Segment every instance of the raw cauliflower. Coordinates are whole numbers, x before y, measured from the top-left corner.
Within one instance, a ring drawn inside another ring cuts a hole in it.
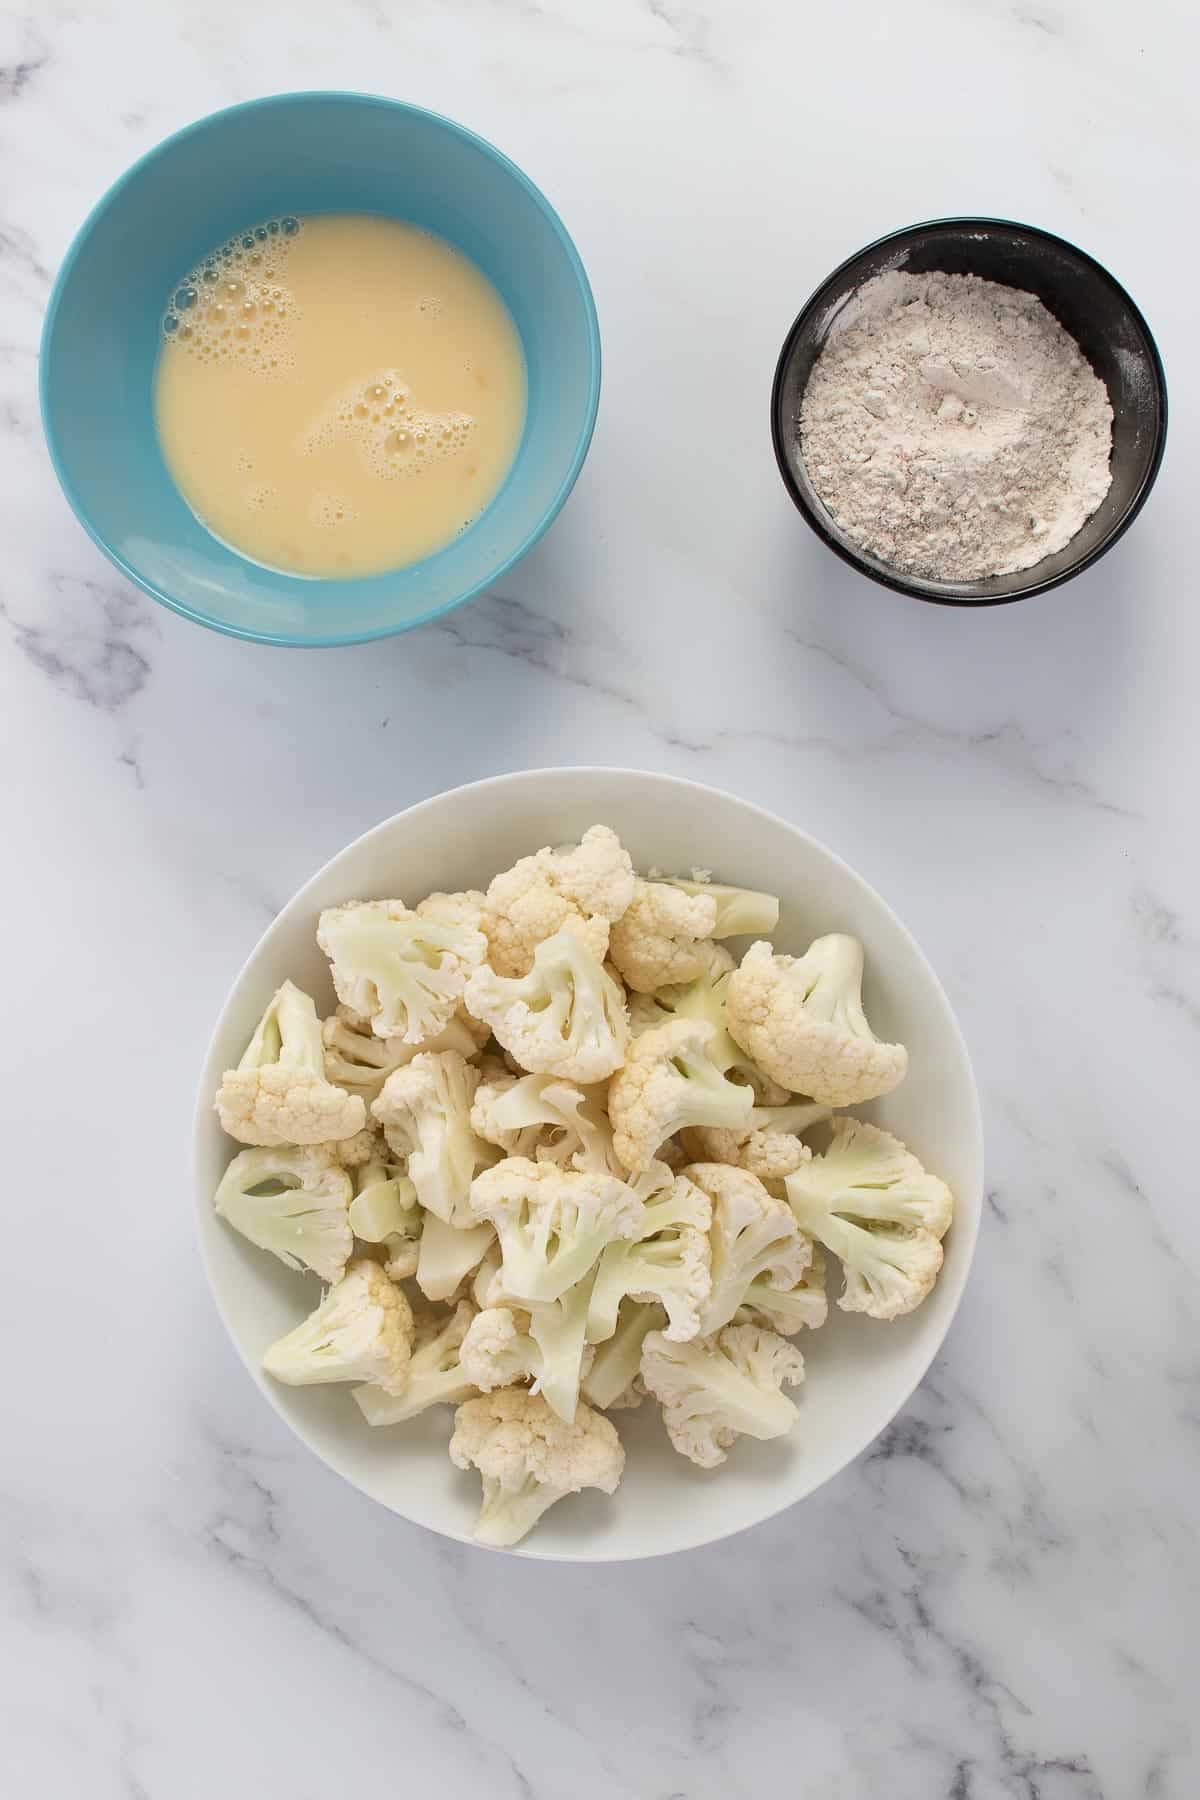
[[[349,903],[322,911],[318,924],[317,941],[329,960],[338,1000],[362,1018],[369,1019],[375,1035],[421,1046],[444,1031],[454,1018],[471,971],[484,961],[488,941],[480,930],[411,911],[398,899]]]
[[[862,1006],[863,950],[859,940],[840,933],[816,939],[801,959],[775,954],[769,942],[754,943],[727,985],[726,1014],[730,1034],[771,1078],[819,1103],[834,1107],[854,1105],[889,1093],[905,1078],[908,1053],[902,1045],[879,1042],[871,1031]]]
[[[528,1314],[518,1309],[497,1305],[484,1305],[472,1321],[464,1343],[465,1369],[478,1392],[489,1392],[531,1381],[538,1370],[540,1359],[537,1348],[527,1330]]]
[[[351,1393],[369,1426],[384,1426],[405,1422],[436,1404],[459,1404],[478,1390],[467,1377],[460,1361],[461,1348],[476,1314],[470,1302],[460,1302],[448,1316],[424,1318],[416,1325],[406,1379],[398,1396],[375,1382],[354,1388]]]
[[[838,1307],[887,1321],[912,1311],[929,1295],[943,1262],[942,1240],[952,1222],[953,1198],[945,1184],[929,1172],[897,1138],[864,1121],[848,1118],[835,1121],[828,1150],[785,1179],[788,1200],[800,1227],[842,1260],[845,1280]]]
[[[496,1547],[510,1547],[522,1540],[552,1504],[587,1487],[612,1495],[624,1473],[624,1452],[612,1423],[580,1401],[570,1424],[557,1417],[544,1398],[518,1388],[509,1388],[464,1402],[458,1409],[448,1454],[459,1469],[477,1468],[483,1480],[483,1504],[474,1530],[477,1540]]]
[[[791,1428],[798,1410],[783,1390],[801,1381],[805,1364],[788,1339],[827,1321],[826,1254],[843,1262],[842,1308],[888,1319],[913,1309],[934,1285],[953,1206],[949,1192],[894,1137],[833,1110],[891,1090],[905,1073],[907,1051],[875,1040],[862,1008],[863,951],[855,938],[831,933],[795,959],[757,941],[738,966],[722,942],[774,934],[781,907],[773,894],[650,870],[640,878],[615,832],[597,824],[575,848],[537,850],[480,888],[334,906],[320,914],[318,940],[330,961],[338,1008],[321,1025],[311,999],[287,982],[271,1002],[238,1069],[225,1074],[217,1106],[226,1129],[254,1147],[234,1156],[216,1194],[216,1208],[245,1238],[330,1285],[315,1313],[267,1351],[263,1367],[285,1384],[347,1383],[368,1426],[401,1425],[443,1402],[457,1406],[450,1458],[483,1476],[482,1543],[513,1546],[560,1497],[590,1486],[613,1493],[625,1455],[603,1411],[659,1402],[674,1449],[705,1469],[720,1465],[738,1435],[769,1439]],[[817,1154],[805,1136],[818,1124],[829,1149]]]
[[[354,1136],[366,1123],[362,1097],[350,1094],[326,1079],[321,1029],[313,999],[287,980],[271,999],[236,1069],[224,1073],[216,1099],[216,1110],[226,1133],[243,1143],[259,1146],[319,1144]]]
[[[644,1216],[636,1239],[609,1243],[599,1258],[587,1312],[587,1336],[593,1343],[605,1340],[616,1331],[620,1304],[627,1296],[643,1302],[658,1301],[667,1313],[666,1337],[683,1341],[700,1334],[700,1313],[711,1292],[711,1253],[708,1235],[713,1210],[708,1196],[684,1176],[678,1176],[644,1204]]]
[[[800,1102],[778,1107],[755,1107],[748,1120],[749,1130],[732,1130],[709,1127],[692,1127],[681,1134],[681,1145],[689,1161],[725,1163],[745,1169],[764,1181],[781,1179],[798,1168],[811,1157],[811,1149],[802,1143],[800,1134],[830,1118],[830,1109],[813,1103]]]
[[[418,903],[415,911],[421,917],[486,935],[484,921],[487,902],[484,894],[476,889],[450,893],[434,892]]]
[[[626,1060],[609,1085],[609,1110],[617,1156],[628,1170],[637,1174],[648,1166],[664,1142],[685,1127],[705,1125],[735,1129],[747,1124],[754,1104],[751,1089],[730,1082],[711,1062],[707,1051],[714,1037],[714,1026],[703,1021],[680,1018],[641,1034],[631,1042]]]
[[[353,1232],[347,1216],[352,1196],[351,1180],[325,1145],[308,1147],[260,1147],[243,1151],[233,1157],[215,1193],[215,1211],[250,1242],[274,1254],[291,1269],[310,1269],[326,1282],[334,1282],[341,1277],[353,1248]]]
[[[493,1226],[486,1223],[464,1227],[446,1223],[433,1211],[424,1211],[415,1272],[416,1283],[427,1299],[437,1301],[451,1299],[495,1246],[496,1236]]]
[[[674,878],[668,878],[667,884],[690,896],[702,895],[713,900],[716,907],[716,919],[710,935],[718,939],[739,936],[763,936],[774,932],[779,923],[780,905],[778,897],[769,893],[714,883],[710,880]]]
[[[533,1391],[541,1393],[558,1416],[568,1422],[574,1419],[579,1396],[581,1376],[589,1369],[594,1353],[586,1338],[590,1283],[584,1280],[554,1302],[517,1310],[495,1303],[478,1314],[463,1345],[462,1368],[482,1393],[530,1379]]]
[[[813,1245],[812,1260],[799,1283],[787,1290],[774,1287],[766,1275],[757,1275],[744,1292],[743,1303],[734,1316],[734,1322],[764,1325],[784,1336],[791,1336],[804,1329],[816,1329],[825,1323],[828,1312],[826,1290],[826,1263],[821,1245]]]
[[[491,1221],[499,1235],[503,1290],[522,1305],[556,1300],[593,1268],[606,1244],[616,1239],[635,1237],[643,1222],[644,1204],[632,1189],[612,1175],[563,1170],[552,1164],[511,1157],[475,1177],[469,1202],[476,1219]]]
[[[469,1189],[476,1172],[495,1159],[495,1151],[475,1136],[469,1121],[480,1073],[456,1052],[420,1053],[410,1064],[392,1073],[371,1108],[395,1156],[406,1161],[407,1171],[422,1206],[449,1225],[472,1226],[477,1222],[469,1208]]]
[[[623,1178],[626,1172],[616,1154],[607,1109],[607,1094],[603,1086],[582,1086],[551,1075],[515,1076],[502,1067],[496,1070],[485,1066],[471,1114],[472,1127],[480,1137],[504,1150],[506,1154],[551,1161],[576,1170],[607,1173]]]
[[[423,1217],[414,1185],[406,1174],[403,1163],[391,1160],[381,1150],[353,1168],[354,1197],[350,1203],[348,1219],[355,1237],[363,1243],[381,1247],[386,1273],[395,1281],[413,1276],[417,1268]]]
[[[772,1287],[789,1290],[801,1280],[812,1259],[812,1246],[786,1203],[770,1194],[758,1179],[744,1170],[721,1164],[688,1165],[685,1175],[708,1196],[712,1204],[711,1247],[711,1291],[701,1313],[701,1331],[709,1335],[728,1323],[743,1303],[747,1290],[756,1277],[764,1276]]]
[[[633,994],[629,1002],[630,1028],[635,1036],[677,1017],[703,1019],[715,1029],[708,1050],[709,1058],[720,1071],[752,1088],[757,1106],[777,1106],[785,1104],[792,1098],[788,1089],[769,1079],[729,1033],[726,1022],[726,997],[730,978],[737,964],[722,944],[708,943],[696,947],[704,966],[691,982],[661,987],[652,994]]]
[[[593,1361],[581,1384],[582,1397],[590,1404],[603,1410],[632,1409],[639,1407],[647,1395],[640,1374],[642,1347],[648,1334],[666,1324],[666,1312],[657,1302],[646,1304],[627,1299],[621,1304],[615,1332],[596,1346]]]
[[[606,1080],[624,1060],[627,1037],[627,1019],[623,992],[578,936],[565,929],[538,944],[529,973],[515,980],[498,975],[487,964],[477,969],[468,981],[465,998],[468,1011],[491,1027],[499,1042],[527,1072],[557,1075],[585,1085]]]
[[[710,938],[717,918],[717,902],[705,893],[688,894],[666,883],[637,879],[631,902],[612,929],[609,941],[609,956],[630,989],[646,995],[666,985],[692,982],[704,971],[706,956],[704,941]]]
[[[598,962],[603,962],[608,950],[610,923],[621,918],[633,898],[635,880],[631,860],[614,832],[601,824],[588,829],[578,846],[564,851],[544,848],[494,877],[483,900],[479,923],[488,940],[488,959],[493,969],[502,976],[519,977],[529,972],[539,943],[565,929],[575,931]]]
[[[374,1260],[362,1259],[349,1265],[341,1279],[333,1284],[314,1313],[299,1326],[268,1348],[263,1357],[263,1369],[286,1385],[310,1385],[350,1381],[373,1382],[389,1394],[400,1395],[407,1381],[414,1322],[407,1298]]]
[[[774,1332],[746,1325],[726,1327],[714,1335],[684,1343],[674,1342],[658,1331],[648,1334],[643,1347],[640,1373],[647,1389],[661,1403],[668,1436],[677,1452],[704,1468],[715,1468],[726,1460],[726,1452],[739,1435],[766,1441],[786,1434],[798,1418],[797,1407],[781,1391],[784,1385],[796,1386],[805,1378],[802,1354]]]
[[[475,1056],[487,1029],[459,1010],[443,1031],[420,1045],[408,1044],[396,1037],[382,1038],[374,1033],[369,1020],[362,1019],[349,1008],[339,1004],[334,1015],[325,1020],[322,1027],[326,1079],[360,1097],[367,1105],[377,1097],[391,1072],[406,1065],[421,1051],[436,1052],[453,1049],[468,1059]]]

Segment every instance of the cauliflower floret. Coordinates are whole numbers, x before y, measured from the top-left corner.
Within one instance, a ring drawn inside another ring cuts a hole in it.
[[[486,896],[476,889],[451,893],[435,892],[419,902],[415,910],[419,916],[486,935],[484,917],[487,905]]]
[[[682,1175],[645,1203],[643,1222],[635,1241],[622,1240],[608,1245],[599,1259],[587,1314],[587,1336],[594,1343],[608,1338],[616,1331],[619,1306],[626,1296],[643,1302],[659,1301],[669,1317],[665,1335],[674,1340],[686,1340],[700,1334],[700,1311],[711,1291],[709,1230],[713,1211],[709,1197]]]
[[[768,936],[778,928],[780,905],[778,897],[768,893],[692,879],[667,878],[667,884],[690,896],[701,895],[712,898],[716,906],[716,920],[709,936],[719,939],[743,935]]]
[[[352,1394],[369,1426],[383,1426],[405,1422],[436,1404],[459,1404],[477,1391],[473,1382],[467,1378],[460,1364],[460,1350],[476,1312],[470,1303],[461,1301],[447,1318],[434,1317],[421,1320],[415,1329],[407,1379],[398,1397],[374,1382],[354,1389]]]
[[[941,1241],[952,1223],[953,1199],[949,1189],[893,1136],[862,1120],[845,1118],[834,1121],[829,1149],[784,1181],[788,1199],[800,1227],[842,1260],[845,1280],[838,1307],[887,1321],[914,1310],[932,1290],[943,1261]]]
[[[271,1346],[264,1354],[262,1367],[278,1381],[294,1386],[350,1381],[373,1382],[389,1394],[400,1395],[407,1380],[414,1324],[408,1301],[375,1261],[364,1258],[349,1264],[342,1278],[331,1286],[315,1312],[298,1327]]]
[[[696,1127],[684,1132],[681,1142],[689,1161],[725,1163],[745,1169],[764,1181],[781,1179],[798,1168],[811,1157],[811,1150],[799,1140],[802,1133],[829,1119],[831,1109],[812,1103],[798,1102],[787,1106],[754,1108],[748,1122],[750,1129],[745,1132],[708,1127]]]
[[[614,1149],[604,1087],[585,1088],[550,1075],[528,1075],[517,1078],[505,1070],[494,1073],[486,1071],[471,1112],[472,1126],[479,1136],[503,1149],[507,1154],[549,1161],[578,1170],[626,1175]]]
[[[636,1173],[644,1170],[664,1141],[687,1126],[708,1125],[733,1129],[746,1125],[753,1106],[752,1091],[729,1081],[712,1063],[707,1053],[715,1028],[702,1020],[675,1019],[632,1040],[625,1064],[614,1077],[609,1087],[609,1111],[617,1156],[627,1169]]]
[[[488,939],[488,959],[496,973],[509,977],[523,976],[532,968],[536,946],[564,929],[577,933],[596,960],[602,963],[607,953],[610,923],[620,918],[632,899],[635,879],[630,858],[611,829],[598,824],[587,831],[576,848],[556,851],[546,847],[492,878],[484,903],[481,925]]]
[[[799,1417],[797,1407],[780,1391],[784,1385],[796,1386],[804,1379],[803,1357],[795,1348],[775,1333],[752,1326],[728,1326],[713,1335],[681,1344],[656,1331],[648,1334],[642,1351],[641,1372],[646,1389],[660,1401],[668,1435],[675,1450],[703,1468],[714,1468],[726,1461],[726,1451],[740,1434],[764,1441],[784,1435]]]
[[[317,934],[318,943],[330,961],[334,985],[340,1001],[370,1023],[376,1035],[422,1046],[452,1024],[470,972],[482,963],[488,946],[482,931],[412,912],[397,899],[350,903],[321,912]]]
[[[449,1446],[450,1458],[459,1469],[478,1468],[483,1480],[483,1504],[474,1532],[479,1541],[497,1547],[510,1547],[523,1539],[549,1507],[569,1494],[593,1487],[612,1495],[624,1470],[624,1452],[612,1423],[581,1402],[571,1424],[559,1419],[543,1397],[514,1387],[463,1402],[456,1414],[455,1431]]]
[[[711,1250],[711,1293],[701,1312],[701,1332],[708,1336],[731,1321],[754,1278],[763,1275],[771,1286],[784,1290],[795,1287],[812,1261],[812,1243],[799,1228],[787,1204],[771,1195],[757,1178],[743,1170],[723,1164],[692,1164],[684,1172],[712,1201]]]
[[[594,1360],[581,1385],[581,1394],[590,1404],[604,1410],[637,1408],[647,1395],[640,1376],[641,1353],[646,1336],[666,1324],[666,1313],[658,1303],[644,1304],[627,1299],[621,1304],[615,1332],[595,1348]]]
[[[729,979],[736,966],[728,951],[721,944],[699,944],[696,954],[704,956],[701,972],[689,983],[665,986],[652,995],[634,994],[630,1001],[630,1030],[635,1036],[675,1018],[701,1019],[715,1027],[709,1049],[709,1058],[719,1070],[752,1089],[757,1106],[781,1106],[791,1099],[789,1090],[768,1079],[730,1034],[726,1025],[726,997]]]
[[[558,1301],[520,1311],[497,1303],[479,1313],[463,1346],[462,1366],[477,1388],[485,1392],[532,1379],[534,1392],[541,1392],[557,1415],[569,1423],[575,1417],[581,1377],[590,1367],[594,1353],[585,1340],[590,1282],[585,1280],[566,1292]]]
[[[476,1218],[490,1220],[500,1239],[503,1291],[521,1304],[555,1301],[593,1268],[606,1244],[618,1238],[634,1238],[643,1223],[644,1203],[627,1185],[609,1174],[561,1170],[555,1164],[511,1157],[476,1177],[471,1187],[471,1206]]]
[[[811,1263],[800,1282],[793,1288],[782,1290],[773,1287],[766,1276],[758,1275],[745,1291],[743,1304],[735,1314],[734,1323],[748,1323],[766,1326],[784,1336],[791,1336],[803,1329],[816,1329],[825,1323],[827,1317],[826,1268],[824,1253],[819,1245],[813,1245]]]
[[[372,1120],[368,1120],[364,1128],[349,1138],[329,1141],[320,1146],[328,1150],[338,1164],[352,1174],[385,1153],[382,1134]]]
[[[335,1282],[342,1274],[353,1248],[353,1233],[346,1214],[353,1194],[350,1179],[324,1145],[305,1148],[265,1147],[243,1151],[233,1158],[215,1194],[215,1211],[254,1245],[270,1251],[292,1269],[309,1268],[325,1282]]]
[[[390,1075],[379,1097],[372,1103],[372,1115],[382,1124],[388,1143],[396,1157],[407,1160],[407,1171],[422,1206],[448,1224],[470,1228],[478,1222],[469,1207],[469,1187],[477,1171],[495,1159],[495,1150],[478,1139],[471,1129],[470,1113],[480,1074],[456,1052],[420,1053],[411,1063]]]
[[[377,1097],[388,1077],[396,1068],[405,1066],[421,1051],[436,1052],[453,1049],[469,1060],[476,1055],[488,1029],[459,1010],[444,1030],[422,1045],[410,1045],[398,1038],[380,1038],[374,1033],[368,1020],[361,1019],[349,1008],[339,1004],[335,1014],[324,1021],[322,1028],[326,1079],[358,1095],[368,1104]]]
[[[475,1388],[483,1393],[531,1381],[539,1363],[537,1348],[527,1330],[528,1316],[509,1307],[486,1305],[476,1315],[466,1336],[460,1361]]]
[[[224,1072],[215,1107],[224,1131],[241,1142],[261,1146],[317,1144],[352,1137],[363,1128],[366,1113],[361,1099],[326,1080],[320,1024],[312,998],[286,980],[273,997],[236,1069]]]
[[[703,892],[691,896],[668,884],[637,879],[632,901],[610,933],[609,954],[629,988],[646,995],[667,984],[688,983],[700,976],[706,965],[707,947],[701,942],[711,937],[717,914],[716,902]]]
[[[682,1145],[688,1161],[721,1162],[744,1169],[764,1181],[778,1180],[795,1169],[812,1154],[793,1134],[772,1132],[757,1128],[744,1137],[737,1133],[706,1128],[697,1128],[682,1134]]]
[[[902,1045],[881,1043],[871,1031],[862,1008],[863,949],[858,940],[842,933],[816,939],[801,959],[775,954],[769,942],[755,943],[729,981],[726,993],[727,1024],[732,1037],[755,1059],[768,1076],[820,1103],[832,1106],[854,1105],[890,1092],[905,1078],[908,1053]]]
[[[416,1273],[423,1218],[415,1188],[401,1163],[391,1161],[378,1147],[368,1160],[355,1167],[352,1176],[354,1195],[349,1208],[349,1222],[355,1237],[365,1243],[383,1247],[385,1271],[394,1281],[410,1277]]]
[[[585,1084],[606,1080],[623,1061],[627,1038],[627,1019],[623,993],[577,936],[564,929],[537,945],[531,971],[519,979],[504,978],[485,965],[474,972],[466,988],[467,1010],[490,1026],[500,1044],[529,1072],[557,1075]]]

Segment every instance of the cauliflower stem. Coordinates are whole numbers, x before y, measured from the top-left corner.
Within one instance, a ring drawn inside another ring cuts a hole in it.
[[[658,1303],[644,1304],[627,1299],[622,1302],[614,1333],[596,1346],[593,1361],[581,1384],[583,1399],[602,1410],[638,1407],[645,1397],[645,1389],[639,1378],[642,1348],[648,1334],[666,1324],[666,1313]]]
[[[836,1107],[860,1103],[892,1091],[904,1079],[908,1054],[902,1045],[881,1043],[872,1033],[864,1012],[861,997],[864,963],[862,943],[846,934],[831,934],[814,941],[801,959],[776,955],[767,941],[754,944],[728,982],[726,1012],[729,1033],[772,1079],[818,1103]]]
[[[709,882],[671,878],[667,884],[690,896],[703,895],[711,898],[716,904],[716,917],[710,935],[717,940],[738,936],[768,937],[778,926],[780,911],[779,898],[769,893]]]

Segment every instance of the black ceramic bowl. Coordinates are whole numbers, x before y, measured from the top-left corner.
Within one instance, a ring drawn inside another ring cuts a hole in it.
[[[1117,541],[1139,512],[1157,476],[1166,437],[1167,397],[1162,363],[1147,325],[1127,293],[1101,265],[1066,241],[1033,227],[1003,220],[956,218],[915,225],[878,240],[842,264],[813,294],[789,330],[777,366],[771,401],[772,436],[779,469],[792,500],[814,531],[843,559],[873,579],[910,596],[943,604],[984,605],[1016,601],[1057,586],[1091,565]],[[1111,487],[1100,507],[1063,549],[1024,571],[970,582],[937,581],[907,574],[858,549],[843,534],[808,480],[799,448],[799,413],[805,386],[837,316],[852,294],[873,276],[889,271],[969,273],[1034,293],[1076,340],[1108,391],[1114,414]]]

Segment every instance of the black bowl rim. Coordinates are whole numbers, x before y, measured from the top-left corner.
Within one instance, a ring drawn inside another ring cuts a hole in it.
[[[1157,478],[1166,445],[1168,406],[1165,372],[1158,347],[1144,317],[1130,295],[1105,266],[1070,241],[1041,228],[1006,219],[978,216],[953,216],[923,221],[885,234],[845,258],[813,291],[790,326],[777,361],[771,395],[771,435],[776,462],[788,494],[808,525],[841,560],[870,579],[908,597],[929,603],[967,608],[1012,604],[1064,584],[1094,564],[1124,535],[1141,510]],[[831,533],[796,484],[786,455],[780,414],[783,381],[797,337],[834,282],[864,258],[918,237],[980,229],[1021,234],[1054,245],[1094,271],[1127,310],[1144,337],[1153,373],[1157,400],[1157,422],[1154,446],[1142,483],[1108,534],[1076,563],[1056,575],[1031,581],[1016,591],[1000,595],[975,597],[935,591],[919,579],[874,567]]]

